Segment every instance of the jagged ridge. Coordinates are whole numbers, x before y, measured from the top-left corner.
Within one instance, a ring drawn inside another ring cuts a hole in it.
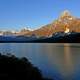
[[[42,27],[38,29],[25,34],[26,35],[30,35],[34,34],[38,36],[49,36],[56,32],[63,31],[65,30],[65,24],[67,24],[71,32],[73,31],[78,32],[80,32],[80,18],[75,18],[75,17],[71,15],[69,11],[64,11],[57,20],[55,20],[51,23],[47,25],[43,26]]]

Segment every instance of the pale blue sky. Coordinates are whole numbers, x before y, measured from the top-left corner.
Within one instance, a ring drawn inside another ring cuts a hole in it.
[[[36,28],[37,28],[43,25],[47,24],[51,22],[59,16],[61,12],[67,9],[68,10],[75,16],[80,17],[80,0],[0,0],[0,29],[3,30],[3,29],[12,30],[12,29],[15,30],[19,30],[24,27],[27,26],[33,29]]]

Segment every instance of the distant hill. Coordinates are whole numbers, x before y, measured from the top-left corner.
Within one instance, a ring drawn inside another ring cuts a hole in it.
[[[18,35],[24,35],[32,31],[28,29],[23,28],[25,29],[23,29],[19,32],[14,34],[16,35],[20,36]]]
[[[77,18],[71,15],[69,11],[65,10],[65,11],[61,13],[62,14],[58,17],[59,18],[55,20],[51,23],[41,27],[42,28],[40,28],[36,30],[25,33],[23,34],[26,35],[30,35],[34,34],[38,36],[49,36],[56,32],[62,31],[66,31],[65,30],[66,25],[70,30],[72,33],[72,31],[76,32],[80,32],[80,18]],[[22,33],[21,32],[21,34],[22,34]]]

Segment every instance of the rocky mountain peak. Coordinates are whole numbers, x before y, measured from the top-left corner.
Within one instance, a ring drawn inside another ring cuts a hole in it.
[[[67,16],[71,16],[70,12],[67,10],[66,10],[61,13],[61,17]]]
[[[67,22],[75,19],[75,16],[74,18],[68,10],[66,10],[62,12],[59,18],[59,21],[64,22],[66,22],[67,24]]]

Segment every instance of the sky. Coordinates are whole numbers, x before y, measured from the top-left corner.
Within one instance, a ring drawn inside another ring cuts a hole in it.
[[[72,13],[71,14],[77,17],[80,17],[80,0],[0,0],[0,30],[19,30],[25,27],[28,27],[32,29],[36,29],[39,28],[44,25],[48,24],[52,22],[59,17],[59,16],[64,10],[68,10]]]

